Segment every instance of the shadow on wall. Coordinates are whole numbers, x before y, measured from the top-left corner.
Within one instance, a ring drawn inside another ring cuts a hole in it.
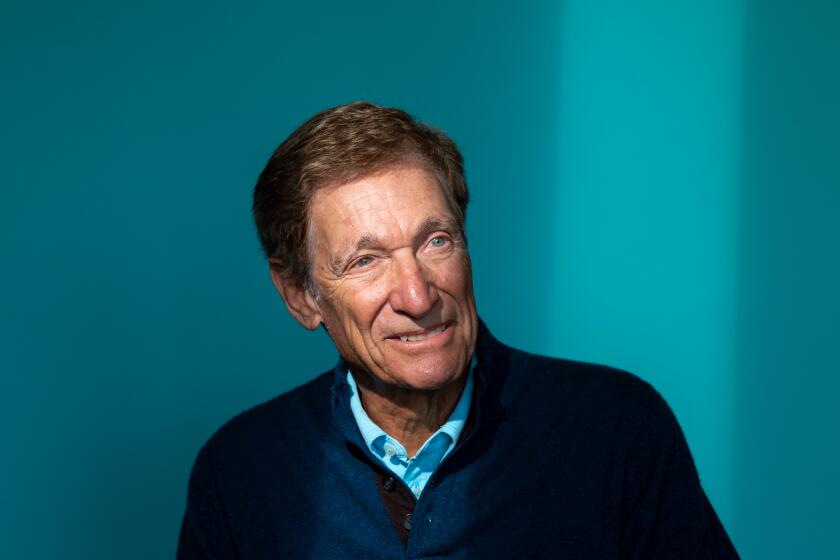
[[[837,364],[840,270],[840,171],[837,154],[840,138],[840,6],[833,2],[769,2],[753,0],[747,3],[745,50],[743,186],[741,202],[737,411],[737,543],[744,557],[773,559],[837,557],[838,505],[840,498],[837,396],[840,392],[840,368]]]

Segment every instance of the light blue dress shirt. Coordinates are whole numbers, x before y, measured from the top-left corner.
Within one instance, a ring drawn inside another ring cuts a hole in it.
[[[403,445],[383,431],[379,426],[372,421],[363,408],[356,383],[350,371],[347,372],[347,381],[351,390],[350,407],[365,443],[371,451],[386,467],[403,481],[418,499],[429,479],[443,459],[455,446],[462,432],[468,416],[473,394],[473,372],[475,364],[475,357],[473,357],[464,387],[460,398],[449,418],[423,445],[413,458],[409,458]]]

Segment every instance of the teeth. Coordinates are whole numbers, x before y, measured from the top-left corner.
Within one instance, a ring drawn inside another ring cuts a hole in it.
[[[426,339],[437,335],[441,333],[445,330],[445,325],[441,325],[441,326],[427,333],[417,335],[405,336],[399,336],[400,340],[404,342],[410,342],[421,341]]]

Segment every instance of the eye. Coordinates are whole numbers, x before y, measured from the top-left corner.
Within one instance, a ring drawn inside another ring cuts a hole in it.
[[[448,243],[448,239],[444,236],[436,236],[430,240],[428,244],[430,247],[439,248],[444,246]]]
[[[373,257],[367,256],[363,256],[357,260],[352,264],[352,268],[363,268],[368,266],[373,263]]]

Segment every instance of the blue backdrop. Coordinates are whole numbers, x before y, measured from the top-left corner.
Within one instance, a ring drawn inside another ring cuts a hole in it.
[[[707,491],[744,558],[826,558],[837,554],[840,453],[836,442],[838,365],[840,171],[837,166],[840,123],[840,8],[830,1],[771,2],[755,0],[453,3],[333,2],[142,2],[130,7],[100,0],[34,3],[8,0],[0,6],[0,155],[2,194],[0,206],[0,437],[0,558],[157,559],[173,555],[191,463],[201,443],[231,415],[303,382],[334,364],[335,352],[323,333],[308,333],[291,321],[270,283],[249,215],[250,189],[272,149],[302,120],[325,107],[360,99],[400,106],[451,133],[465,154],[473,198],[468,221],[479,311],[501,340],[533,351],[606,363],[634,371],[663,392],[685,429]]]

